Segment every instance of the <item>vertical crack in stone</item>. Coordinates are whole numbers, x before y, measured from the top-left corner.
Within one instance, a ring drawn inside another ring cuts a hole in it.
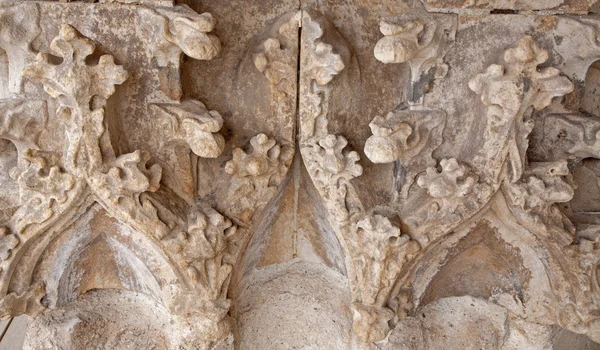
[[[298,254],[298,244],[297,240],[298,222],[298,200],[301,175],[300,170],[301,155],[299,151],[300,149],[299,138],[300,108],[300,81],[301,59],[301,52],[303,12],[301,9],[302,4],[300,0],[298,1],[298,10],[300,11],[300,15],[298,31],[297,52],[296,91],[296,114],[295,131],[294,133],[295,137],[296,151],[293,168],[294,182],[294,206],[293,253],[293,257],[296,258]]]

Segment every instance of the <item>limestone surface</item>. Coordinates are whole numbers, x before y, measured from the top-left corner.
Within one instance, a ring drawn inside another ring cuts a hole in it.
[[[146,0],[58,1],[0,0],[0,318],[31,315],[25,349],[371,349],[600,349],[600,16],[600,4],[594,0],[226,0]]]

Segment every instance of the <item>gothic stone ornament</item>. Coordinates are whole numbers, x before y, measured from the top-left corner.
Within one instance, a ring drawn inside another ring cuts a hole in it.
[[[191,2],[190,7],[208,9],[216,16],[167,1],[37,2],[0,3],[0,217],[0,316],[32,315],[27,349],[142,348],[173,349],[294,348],[384,349],[557,349],[566,338],[591,346],[600,340],[600,287],[598,283],[600,222],[599,99],[596,95],[600,73],[599,21],[586,13],[598,11],[595,5],[576,1],[505,2],[387,1],[279,0],[275,7],[244,0]]]
[[[142,150],[119,154],[109,131],[115,129],[114,119],[107,115],[113,109],[108,101],[115,92],[115,85],[123,84],[131,76],[108,54],[92,57],[96,52],[96,44],[70,25],[64,23],[48,47],[52,53],[40,53],[25,65],[21,73],[30,83],[39,83],[50,98],[46,101],[26,99],[3,101],[2,138],[16,146],[17,166],[10,171],[19,188],[19,207],[2,227],[2,317],[15,316],[26,313],[33,316],[59,308],[69,308],[79,295],[96,288],[122,288],[148,293],[161,303],[177,324],[196,324],[197,334],[190,330],[168,339],[169,347],[181,343],[205,346],[219,342],[229,334],[227,288],[234,260],[228,251],[235,228],[229,221],[209,207],[200,210],[175,195],[167,205],[164,195],[151,199],[146,194],[159,191],[162,171],[158,164],[147,164],[151,159],[150,152]],[[216,157],[223,151],[224,139],[217,133],[224,123],[218,112],[208,110],[198,101],[189,100],[184,102],[158,103],[172,119],[173,136],[186,142],[191,150],[203,157]],[[215,24],[210,15],[199,16],[189,12],[186,17],[175,17],[173,27],[165,40],[180,47],[161,54],[176,63],[182,51],[200,59],[210,59],[218,53],[220,46],[216,37],[207,34]],[[74,237],[70,225],[90,227],[94,220],[107,220],[106,230],[119,226],[121,231],[138,236],[136,243],[123,241],[123,235],[98,234],[98,230],[88,228],[88,233]],[[113,253],[125,260],[112,261],[98,270],[93,266],[103,266],[103,261],[86,265],[92,255],[99,259],[114,259]],[[1,47],[14,50],[8,43],[19,38],[7,29],[18,30],[22,22],[14,22],[16,27],[6,29],[7,42]],[[198,257],[182,248],[181,244],[205,250]],[[178,218],[181,210],[189,212],[188,223]],[[95,218],[85,223],[81,223],[82,212]],[[113,278],[108,266],[121,270]],[[48,132],[57,137],[63,131],[65,136],[48,139]],[[142,7],[140,11],[143,18],[150,10]],[[3,11],[2,16],[17,16],[12,12]],[[72,241],[66,245],[55,244],[61,240]],[[70,288],[63,285],[67,279],[72,279]],[[139,258],[150,259],[144,265]],[[76,348],[75,342],[66,347]]]
[[[456,20],[454,16],[442,15],[433,15],[425,13],[421,15],[411,14],[398,18],[385,19],[380,22],[380,30],[384,37],[378,41],[374,49],[376,59],[386,64],[393,63],[408,63],[410,67],[410,80],[408,86],[408,103],[412,105],[422,105],[424,96],[436,79],[443,78],[447,73],[448,67],[443,61],[443,57],[455,39],[456,27]]]

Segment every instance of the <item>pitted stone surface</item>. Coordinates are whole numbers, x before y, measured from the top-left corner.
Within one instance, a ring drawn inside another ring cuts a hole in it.
[[[33,316],[25,344],[28,349],[134,348],[163,349],[558,349],[571,340],[573,348],[592,349],[600,342],[600,206],[600,55],[598,2],[589,0],[492,1],[464,0],[230,0],[65,2],[0,0],[0,317]]]

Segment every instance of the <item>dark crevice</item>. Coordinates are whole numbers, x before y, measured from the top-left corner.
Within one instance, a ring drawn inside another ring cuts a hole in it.
[[[8,322],[8,323],[5,328],[0,335],[0,342],[3,339],[11,325],[14,319],[15,318],[11,318]]]
[[[297,49],[297,60],[296,103],[296,113],[294,126],[296,154],[292,166],[294,186],[294,227],[293,231],[294,235],[293,242],[293,255],[294,259],[297,258],[297,235],[298,223],[297,221],[299,192],[300,172],[300,167],[299,162],[301,162],[299,139],[300,139],[299,133],[300,129],[299,125],[300,107],[300,81],[302,38],[302,27],[303,17],[302,12],[299,21]],[[301,2],[299,5],[301,12]]]
[[[490,14],[518,14],[518,12],[517,10],[505,9],[495,9],[491,11]]]

